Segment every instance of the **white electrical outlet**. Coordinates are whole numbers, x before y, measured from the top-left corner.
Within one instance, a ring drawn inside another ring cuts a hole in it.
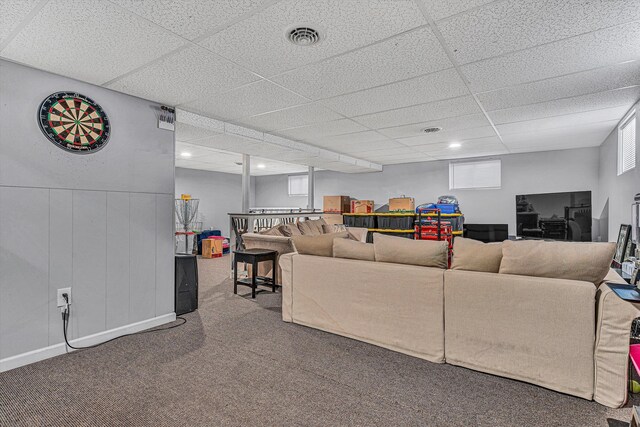
[[[68,295],[68,303],[71,304],[71,288],[69,287],[67,288],[62,288],[57,290],[57,307],[63,307],[66,303],[66,302],[62,295],[65,293]]]

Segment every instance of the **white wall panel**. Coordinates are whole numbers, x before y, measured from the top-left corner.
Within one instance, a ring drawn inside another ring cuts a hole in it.
[[[49,293],[48,297],[49,319],[49,346],[63,341],[61,310],[56,306],[57,298],[57,289],[71,287],[73,283],[73,245],[72,238],[73,234],[72,221],[72,190],[51,189],[50,194],[49,229]],[[73,328],[70,324],[69,330],[70,334],[74,334]]]
[[[106,289],[106,328],[110,329],[129,324],[130,300],[130,261],[129,243],[130,235],[130,193],[108,192],[106,207]]]
[[[49,189],[27,189],[0,187],[0,359],[44,347],[48,346],[48,316],[49,222]]]
[[[169,313],[174,312],[174,264],[173,260],[174,252],[174,236],[173,232],[174,222],[174,195],[156,195],[156,269],[155,280],[156,310],[155,315],[158,316]],[[167,261],[171,258],[171,262]]]
[[[72,314],[70,321],[76,333],[72,334],[73,338],[89,335],[105,330],[106,320],[105,304],[106,284],[106,192],[74,190],[73,195],[73,211],[72,215],[73,233],[73,263]]]
[[[130,308],[129,319],[131,323],[155,317],[155,306],[156,246],[156,194],[130,194]]]

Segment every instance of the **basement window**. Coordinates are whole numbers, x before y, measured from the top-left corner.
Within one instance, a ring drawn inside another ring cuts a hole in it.
[[[622,122],[618,128],[618,176],[634,168],[636,164],[636,115],[634,109]]]
[[[501,160],[492,159],[490,160],[484,160],[464,162],[451,162],[449,165],[449,186],[450,190],[471,189],[497,189],[501,188]]]
[[[308,196],[308,175],[289,175],[288,178],[288,196]]]

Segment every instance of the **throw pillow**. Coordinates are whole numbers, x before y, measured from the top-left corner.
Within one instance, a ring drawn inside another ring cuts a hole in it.
[[[402,237],[389,236],[379,233],[373,233],[375,256],[376,261],[441,268],[446,269],[448,264],[448,243],[445,241],[413,240]]]
[[[322,224],[323,234],[335,233],[336,232],[346,231],[347,230],[345,225],[343,224]]]
[[[279,226],[275,227],[273,227],[259,232],[258,234],[264,235],[279,236],[284,236],[282,232],[281,231]]]
[[[333,239],[333,256],[337,258],[341,258],[371,261],[375,261],[375,253],[374,244],[355,241],[350,239]]]
[[[279,227],[280,231],[283,235],[287,237],[291,237],[295,235],[300,235],[302,234],[298,227],[296,223],[290,223],[292,224],[283,225]]]
[[[602,281],[609,271],[610,266],[615,250],[615,243],[567,242],[552,242],[536,240],[525,240],[521,241],[503,241],[503,256],[500,267],[499,273],[552,278],[587,281],[599,286]]]
[[[308,221],[304,221],[298,222],[298,227],[303,235],[316,236],[322,234],[322,233],[318,228],[316,224],[313,220],[306,220]]]
[[[453,255],[451,269],[456,270],[461,270],[499,273],[502,257],[502,242],[488,243],[484,243],[476,240],[460,237],[455,237],[453,244]]]
[[[345,232],[338,233],[326,234],[314,236],[308,235],[292,236],[292,240],[297,253],[302,254],[329,257],[333,257],[333,245],[334,239],[347,239],[349,233]]]

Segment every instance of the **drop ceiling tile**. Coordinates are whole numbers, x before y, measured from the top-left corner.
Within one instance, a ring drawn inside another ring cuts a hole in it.
[[[588,126],[584,126],[577,128],[569,128],[545,130],[533,134],[528,132],[521,134],[507,135],[503,136],[504,142],[511,152],[522,152],[545,151],[589,147],[599,146],[608,136],[617,125],[618,121],[613,121],[596,123]]]
[[[236,153],[249,153],[251,149],[257,145],[257,142],[253,142],[247,139],[242,137],[224,134],[222,134],[211,137],[189,141],[190,143],[195,145],[212,148],[220,150],[230,151]]]
[[[500,124],[523,121],[587,111],[617,107],[625,107],[630,108],[640,97],[640,86],[626,88],[575,97],[561,99],[518,107],[487,112],[495,124]]]
[[[4,44],[12,33],[38,4],[41,3],[41,0],[4,1],[0,2],[2,12],[0,15],[0,45]]]
[[[340,115],[317,103],[311,103],[268,113],[253,116],[236,120],[238,123],[259,129],[266,132],[298,126],[310,125],[316,123],[340,119]]]
[[[308,103],[308,100],[266,80],[261,80],[233,90],[211,96],[205,96],[193,101],[184,103],[180,107],[202,114],[218,117],[225,120],[231,120],[277,110],[301,104]]]
[[[285,137],[295,139],[316,138],[357,132],[367,130],[367,128],[349,119],[341,119],[332,121],[314,124],[313,125],[297,127],[288,129],[280,130],[277,133]]]
[[[410,146],[423,146],[429,144],[459,142],[457,141],[489,137],[493,137],[497,136],[492,126],[485,126],[483,127],[445,131],[429,134],[425,134],[418,136],[397,139],[398,142]]]
[[[450,148],[448,143],[443,143],[431,144],[421,148],[422,152],[435,158],[440,159],[453,159],[477,157],[489,156],[508,153],[508,149],[500,141],[497,137],[483,138],[459,141],[462,147],[456,148]]]
[[[379,150],[402,149],[406,148],[405,146],[395,141],[389,140],[381,140],[383,141],[357,142],[346,144],[340,147],[334,147],[335,150],[350,155],[362,155]]]
[[[434,20],[439,20],[483,5],[494,1],[496,0],[449,0],[445,1],[439,0],[421,0],[425,5],[430,17]]]
[[[187,142],[191,140],[204,138],[212,136],[218,133],[211,130],[198,127],[180,122],[175,122],[175,141]]]
[[[581,95],[637,85],[640,85],[640,60],[637,60],[621,64],[538,81],[478,94],[479,99],[486,110],[494,110],[520,106],[528,104]]]
[[[414,155],[406,157],[393,158],[389,158],[383,159],[380,163],[384,165],[406,164],[409,163],[425,162],[437,160],[433,157],[425,154],[414,154]]]
[[[377,129],[393,127],[418,123],[430,122],[462,115],[468,115],[474,113],[480,113],[481,109],[477,105],[472,96],[464,96],[456,98],[450,99],[423,104],[355,117],[352,119],[358,122],[373,129]]]
[[[601,122],[618,121],[627,113],[628,107],[624,106],[564,115],[532,120],[496,125],[501,136],[515,134],[530,133],[534,134],[542,130],[559,129],[569,127],[577,128]]]
[[[562,0],[508,0],[498,2],[457,15],[442,21],[437,24],[456,61],[461,64],[472,62],[519,50],[525,49],[640,19],[640,9],[637,0]]]
[[[484,114],[472,114],[468,115],[452,117],[437,120],[406,125],[379,129],[378,132],[386,136],[393,138],[401,138],[416,137],[424,135],[423,129],[430,127],[441,127],[443,132],[456,131],[473,128],[489,126],[491,125]]]
[[[112,89],[170,105],[182,104],[193,99],[207,97],[212,98],[214,93],[219,92],[258,80],[258,76],[245,71],[228,61],[198,46],[192,46],[166,57],[161,60],[113,82],[107,86]]]
[[[382,0],[318,1],[296,0],[285,0],[199,42],[203,46],[209,48],[257,73],[267,77],[339,54],[392,36],[422,25],[427,24],[414,1],[404,0],[387,1]],[[320,42],[311,46],[296,46],[288,41],[285,34],[288,29],[298,25],[309,26],[318,30],[321,36]]]
[[[321,101],[324,105],[350,117],[421,104],[446,99],[453,98],[469,94],[463,81],[454,69],[449,69],[400,82],[328,99]]]
[[[449,68],[453,66],[430,28],[424,27],[400,35],[380,43],[363,48],[346,54],[306,66],[272,78],[275,82],[313,99],[321,99],[389,83]]]
[[[473,92],[480,92],[543,79],[615,64],[640,58],[640,21],[618,26],[540,46],[461,66],[461,70],[469,82]]]
[[[361,132],[318,138],[309,138],[307,141],[319,146],[345,146],[351,144],[365,142],[372,142],[384,140],[388,140],[385,136],[373,131],[364,131],[366,132]]]
[[[160,28],[140,17],[134,15],[109,2],[97,0],[69,0],[60,2],[49,1],[29,23],[16,36],[0,54],[4,57],[37,68],[96,84],[101,84],[162,56],[185,44],[184,40]],[[51,29],[64,26],[64,37],[52,37]]]
[[[171,1],[143,0],[111,0],[131,12],[140,15],[176,34],[180,35],[191,40],[229,24],[262,6],[267,5],[273,1],[253,0],[182,0],[178,2]]]

